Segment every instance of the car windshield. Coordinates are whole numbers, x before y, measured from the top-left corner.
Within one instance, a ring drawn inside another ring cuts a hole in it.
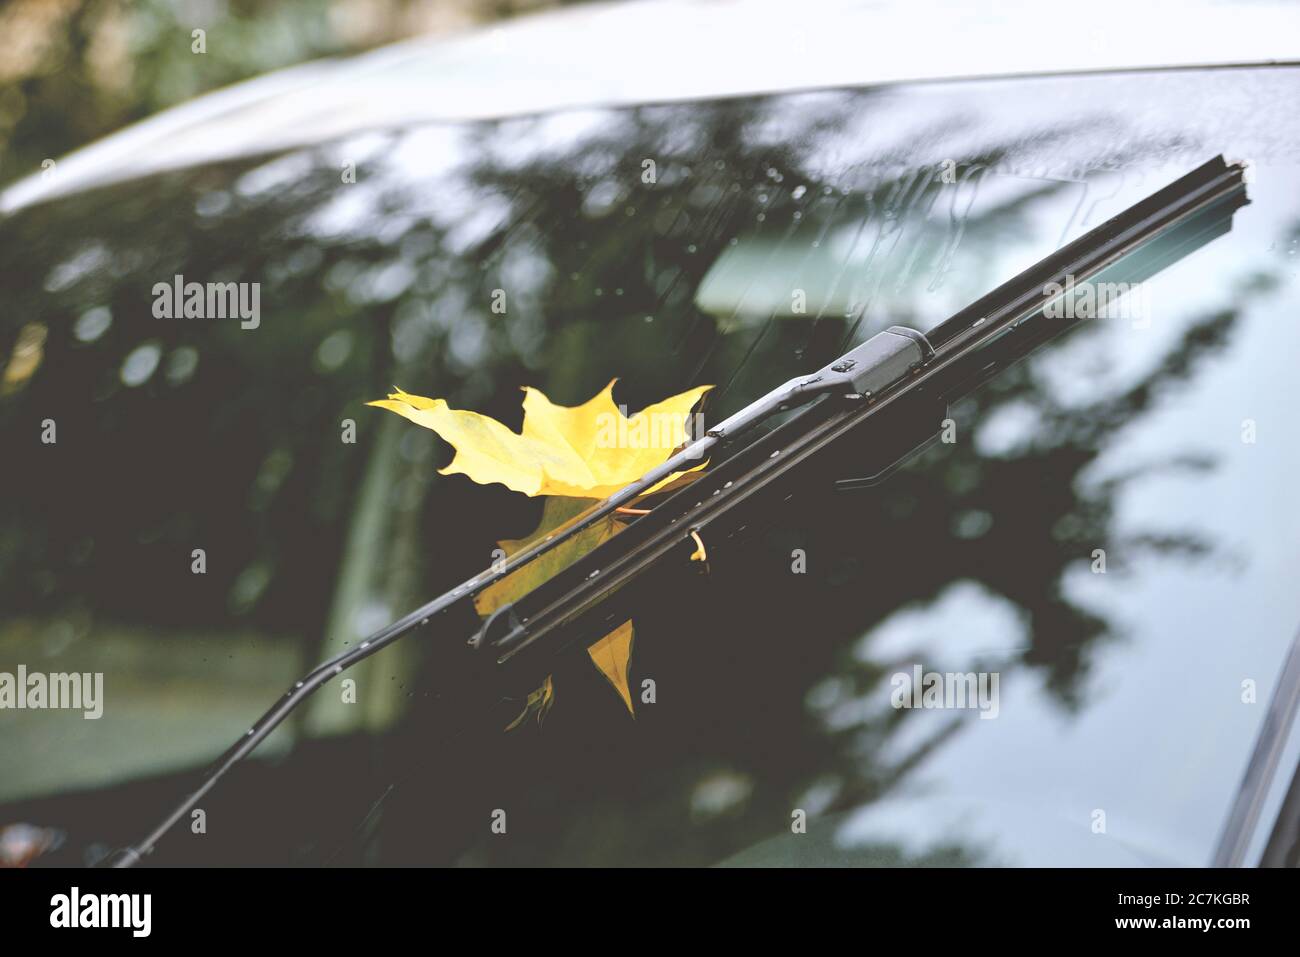
[[[103,714],[0,712],[0,822],[27,821],[59,833],[51,861],[91,861],[149,829],[202,769],[309,668],[495,561],[499,542],[527,537],[542,516],[538,499],[440,472],[453,452],[431,432],[367,404],[398,387],[521,426],[521,385],[576,406],[616,378],[615,401],[633,411],[705,383],[710,424],[893,324],[927,330],[1014,274],[1218,153],[1250,162],[1249,200],[1227,231],[951,408],[951,433],[882,483],[778,516],[754,547],[710,565],[693,594],[667,594],[637,610],[629,709],[583,654],[556,660],[549,711],[508,732],[477,714],[429,648],[467,635],[433,628],[386,649],[322,691],[203,803],[208,818],[237,822],[206,842],[184,828],[157,849],[159,862],[210,864],[1208,863],[1246,765],[1300,612],[1294,601],[1300,514],[1293,504],[1300,300],[1300,182],[1291,109],[1300,73],[1273,68],[970,81],[611,109],[396,130],[128,181],[23,210],[0,223],[7,304],[0,325],[0,435],[7,450],[0,515],[0,670],[103,673]],[[257,307],[224,319],[158,315],[157,284],[257,283]],[[927,673],[997,675],[977,708],[910,708],[898,691]],[[496,813],[524,840],[493,842]],[[811,841],[786,840],[802,814]]]

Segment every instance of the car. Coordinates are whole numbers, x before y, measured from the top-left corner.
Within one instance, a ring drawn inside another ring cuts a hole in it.
[[[451,453],[432,433],[369,405],[394,387],[521,426],[521,385],[572,408],[609,384],[624,414],[705,384],[708,427],[894,326],[926,334],[1013,277],[1220,155],[1242,172],[1247,200],[1194,248],[1129,284],[1053,292],[1083,321],[952,404],[930,444],[885,476],[855,464],[770,506],[742,548],[702,533],[669,585],[636,593],[631,659],[602,667],[579,642],[506,691],[456,664],[478,617],[435,623],[339,674],[146,849],[151,865],[607,865],[1296,866],[1300,815],[1300,610],[1293,601],[1300,519],[1293,497],[1300,202],[1293,8],[1194,5],[1205,30],[1164,29],[1169,12],[1100,6],[1089,40],[1055,43],[1078,14],[1028,5],[998,17],[830,2],[795,18],[781,5],[669,3],[569,9],[446,40],[414,41],[353,59],[302,66],[196,100],[87,147],[0,193],[0,273],[6,277],[0,434],[7,453],[0,521],[0,662],[31,673],[102,676],[102,714],[32,707],[0,715],[0,821],[31,865],[98,864],[151,832],[211,762],[315,663],[349,651],[526,541],[544,515],[537,497],[439,471]]]

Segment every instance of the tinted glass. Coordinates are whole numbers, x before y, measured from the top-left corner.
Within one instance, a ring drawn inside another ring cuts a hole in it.
[[[954,408],[955,442],[937,444],[882,486],[775,519],[764,545],[638,615],[632,686],[656,690],[633,718],[581,656],[555,663],[556,703],[543,724],[512,732],[462,719],[454,678],[430,669],[427,644],[464,634],[419,635],[357,668],[355,705],[333,685],[204,805],[222,838],[180,832],[159,850],[159,861],[580,864],[839,863],[1207,863],[1300,613],[1294,599],[1300,517],[1293,504],[1300,196],[1295,133],[1296,70],[1270,69],[997,81],[794,95],[409,129],[127,182],[24,211],[0,224],[3,498],[0,502],[0,668],[104,673],[104,713],[0,712],[0,818],[57,828],[65,859],[135,839],[306,668],[489,564],[498,540],[522,537],[538,523],[539,502],[436,472],[452,455],[432,434],[365,404],[397,386],[519,425],[521,384],[576,405],[618,376],[616,399],[632,410],[703,382],[716,385],[705,409],[710,422],[892,323],[926,329],[1054,249],[1217,153],[1252,160],[1251,202],[1222,236]],[[894,675],[923,670],[998,673],[997,713],[893,708]],[[257,320],[156,317],[156,284],[181,281],[258,283]],[[513,841],[493,840],[491,813],[505,808]],[[807,841],[788,839],[796,811],[809,814]]]

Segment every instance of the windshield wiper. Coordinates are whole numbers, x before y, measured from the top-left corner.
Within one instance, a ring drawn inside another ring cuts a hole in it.
[[[823,400],[714,468],[597,549],[588,553],[512,604],[498,609],[474,641],[491,652],[497,665],[507,665],[562,626],[564,633],[546,646],[547,652],[564,649],[588,634],[618,625],[638,598],[624,587],[651,565],[677,550],[688,556],[696,547],[692,531],[708,542],[722,541],[787,493],[781,479],[820,458],[824,467],[853,466],[856,448],[874,460],[856,464],[868,474],[859,480],[838,482],[839,487],[873,483],[939,432],[950,404],[1038,346],[1087,317],[1049,318],[1043,312],[1069,283],[1138,282],[1227,230],[1232,212],[1246,202],[1242,168],[1217,158],[1061,249],[923,335],[893,326],[826,368],[834,369],[874,346],[883,354],[888,344],[908,335],[914,348],[893,352],[869,390],[835,389]],[[720,425],[721,434],[733,420],[750,427],[761,414],[750,407]],[[601,613],[584,629],[576,617],[599,605]],[[779,408],[770,395],[755,404],[766,409]],[[618,601],[603,601],[617,589]]]
[[[947,413],[948,404],[1086,317],[1048,318],[1043,313],[1068,282],[1139,282],[1229,229],[1233,212],[1246,203],[1243,166],[1217,157],[1050,255],[925,334],[898,325],[881,332],[813,374],[792,379],[696,438],[658,467],[512,558],[456,586],[304,676],[215,763],[198,786],[140,842],[117,853],[112,866],[133,866],[213,788],[223,775],[250,753],[301,703],[333,677],[415,630],[472,608],[473,596],[646,493],[668,477],[736,445],[780,413],[798,409],[787,421],[743,446],[686,487],[672,493],[622,531],[487,619],[450,659],[455,667],[498,675],[503,686],[524,687],[543,676],[546,661],[580,642],[597,640],[642,597],[643,574],[678,552],[682,568],[700,533],[719,543],[740,537],[765,506],[787,494],[788,477],[818,471],[845,487],[873,483],[934,437]],[[843,481],[842,469],[857,471],[860,477]]]

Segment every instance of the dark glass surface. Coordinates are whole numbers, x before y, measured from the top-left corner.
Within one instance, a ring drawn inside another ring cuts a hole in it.
[[[892,323],[927,329],[1044,255],[1217,153],[1252,160],[1251,200],[1228,233],[1155,277],[1113,316],[1092,320],[954,408],[957,442],[934,446],[882,486],[774,517],[763,543],[638,614],[632,683],[654,679],[657,701],[631,716],[581,657],[556,663],[556,704],[540,730],[464,721],[463,689],[431,667],[427,644],[464,635],[418,635],[359,668],[355,706],[330,689],[206,802],[208,834],[178,830],[157,859],[177,863],[709,864],[714,863],[1205,863],[1237,787],[1287,644],[1299,623],[1300,514],[1294,506],[1299,188],[1291,69],[968,82],[614,110],[398,131],[124,183],[26,210],[0,224],[3,493],[0,503],[0,670],[104,671],[105,715],[0,711],[0,824],[21,819],[65,832],[54,860],[82,859],[138,836],[306,667],[489,564],[497,539],[521,537],[537,524],[538,502],[434,472],[452,453],[430,433],[364,404],[396,385],[519,425],[521,384],[576,405],[617,375],[616,398],[632,410],[699,383],[714,383],[710,422]],[[999,714],[892,709],[890,678],[918,663],[928,670],[999,673]],[[261,322],[154,318],[152,286],[179,273],[188,280],[260,282]],[[507,810],[509,841],[489,832],[493,810]],[[794,809],[809,812],[809,834],[790,838]],[[207,574],[191,572],[194,548],[205,549]],[[1242,703],[1243,681],[1256,682],[1259,704]],[[57,423],[57,443],[41,444],[44,419]]]

